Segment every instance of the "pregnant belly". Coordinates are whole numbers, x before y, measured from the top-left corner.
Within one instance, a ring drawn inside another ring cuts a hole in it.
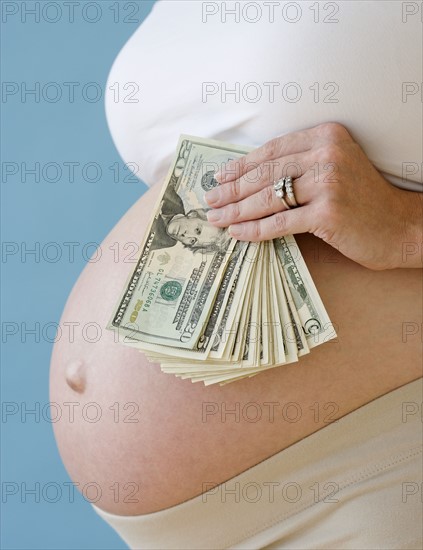
[[[400,386],[421,376],[421,272],[417,270],[370,271],[346,259],[334,249],[310,235],[299,235],[297,241],[338,334],[338,339],[317,348],[297,364],[276,368],[252,378],[224,386],[207,387],[161,373],[159,366],[148,363],[141,353],[117,343],[113,333],[103,330],[99,338],[88,331],[91,322],[105,327],[128,275],[134,266],[127,243],[140,242],[160,189],[156,186],[143,196],[121,220],[103,243],[102,260],[87,265],[68,299],[61,322],[78,323],[85,331],[76,331],[73,341],[62,339],[55,344],[51,365],[50,398],[66,412],[53,426],[59,449],[70,476],[88,499],[96,499],[96,505],[112,513],[134,515],[152,512],[177,504],[201,493],[208,482],[221,483],[325,426],[343,415]],[[116,258],[116,250],[125,251]]]

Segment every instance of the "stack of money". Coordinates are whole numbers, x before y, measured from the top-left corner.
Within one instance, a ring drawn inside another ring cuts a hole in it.
[[[242,156],[251,149],[222,142],[182,135],[148,229],[141,244],[139,259],[122,292],[108,327],[118,333],[119,341],[142,351],[150,361],[160,364],[163,372],[207,384],[224,383],[255,375],[265,370],[297,361],[312,348],[337,336],[293,235],[258,243],[241,242],[231,238],[226,228],[217,228],[208,223],[204,193],[219,184],[213,175],[226,163]]]

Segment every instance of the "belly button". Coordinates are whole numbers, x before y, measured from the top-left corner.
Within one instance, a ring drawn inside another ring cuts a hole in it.
[[[84,362],[79,360],[68,363],[65,370],[65,375],[66,381],[69,387],[78,393],[83,393],[85,389],[86,385],[86,366]]]

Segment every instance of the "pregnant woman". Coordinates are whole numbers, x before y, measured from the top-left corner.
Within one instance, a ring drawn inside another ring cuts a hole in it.
[[[267,548],[328,549],[421,548],[422,427],[421,420],[422,384],[422,182],[421,23],[416,2],[189,2],[160,0],[119,54],[110,72],[108,86],[118,83],[120,90],[139,88],[138,98],[109,96],[106,106],[108,124],[123,160],[138,168],[138,175],[151,187],[118,223],[101,245],[105,252],[116,243],[141,242],[181,132],[256,147],[244,160],[216,175],[221,184],[207,196],[209,221],[216,228],[228,227],[238,239],[260,241],[293,232],[339,337],[299,361],[226,386],[206,386],[165,374],[136,350],[122,345],[106,330],[97,344],[80,339],[56,342],[52,359],[51,400],[58,403],[77,403],[76,411],[94,402],[103,414],[97,423],[80,414],[54,424],[60,453],[71,478],[82,487],[98,487],[91,505],[132,548]],[[107,325],[120,292],[134,266],[123,254],[117,262],[112,254],[86,266],[66,304],[61,322]],[[288,209],[274,193],[273,180],[290,174],[298,206]]]

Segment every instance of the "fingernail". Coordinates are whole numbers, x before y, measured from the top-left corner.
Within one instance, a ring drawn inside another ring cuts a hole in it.
[[[209,222],[216,222],[220,220],[221,216],[221,214],[219,210],[211,210],[207,212],[207,218]]]
[[[242,234],[243,226],[245,224],[239,223],[241,224],[230,225],[228,229],[230,235],[234,237],[238,237]]]
[[[213,203],[217,202],[219,195],[219,191],[215,190],[217,189],[213,189],[204,194],[204,198],[206,202],[210,205],[215,204]]]

